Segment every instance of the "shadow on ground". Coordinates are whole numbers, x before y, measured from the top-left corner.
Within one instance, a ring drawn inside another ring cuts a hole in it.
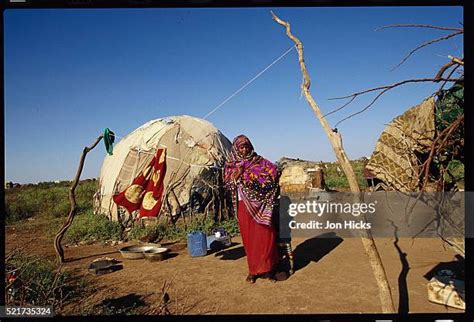
[[[215,257],[220,257],[221,260],[236,260],[241,258],[245,256],[245,251],[243,246],[242,246],[234,248],[228,249],[227,249],[219,251],[214,254]]]
[[[433,277],[441,272],[442,273],[447,270],[447,271],[455,274],[451,277],[462,280],[466,279],[465,278],[465,261],[463,257],[459,255],[455,255],[455,260],[448,262],[442,262],[438,264],[429,271],[424,276],[429,282]]]
[[[337,236],[334,232],[326,233],[306,240],[297,246],[294,250],[294,268],[295,272],[305,267],[312,262],[317,262],[337,247],[343,240],[342,238]]]

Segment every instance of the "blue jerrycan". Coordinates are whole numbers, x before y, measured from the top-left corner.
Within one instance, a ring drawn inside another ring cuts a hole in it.
[[[190,256],[194,257],[203,256],[207,255],[207,237],[205,233],[201,231],[194,231],[188,234],[187,243],[188,252]]]

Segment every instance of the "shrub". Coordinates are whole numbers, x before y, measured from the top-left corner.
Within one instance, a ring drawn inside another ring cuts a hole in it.
[[[151,225],[146,226],[146,227],[138,223],[134,223],[129,233],[128,234],[128,238],[134,240],[139,240],[148,235],[152,233],[156,234],[157,238],[162,239],[165,235],[169,234],[169,232],[170,228],[168,228],[162,223]]]
[[[224,221],[219,224],[217,224],[217,226],[222,227],[230,234],[232,235],[236,235],[240,233],[240,231],[237,218],[231,218]]]
[[[102,303],[107,300],[104,301],[93,306],[88,307],[84,310],[80,312],[80,315],[85,316],[91,316],[89,315],[98,316],[103,316],[130,315],[139,315],[138,307],[136,304],[132,304],[129,306],[119,306],[117,307],[107,303]],[[109,300],[110,303],[114,300]]]
[[[68,289],[66,285],[67,274],[59,271],[55,271],[55,266],[50,262],[37,256],[26,255],[20,252],[16,251],[6,257],[5,266],[5,274],[7,279],[6,298],[7,304],[13,306],[23,306],[27,305],[44,306],[52,305],[55,306],[61,304],[65,296]]]

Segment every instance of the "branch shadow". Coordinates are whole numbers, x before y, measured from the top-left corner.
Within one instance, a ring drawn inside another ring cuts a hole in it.
[[[317,262],[336,248],[339,244],[343,242],[342,238],[338,236],[334,232],[330,232],[306,240],[302,243],[297,246],[294,250],[294,270],[295,272],[307,266],[312,262]]]
[[[410,269],[408,260],[407,259],[407,254],[403,252],[398,244],[398,239],[393,243],[399,255],[400,261],[402,265],[402,269],[400,272],[398,279],[399,296],[399,300],[398,313],[409,313],[409,298],[407,282],[407,276]]]
[[[409,263],[407,259],[407,253],[403,252],[399,244],[399,239],[398,234],[399,228],[393,220],[388,220],[394,228],[394,239],[393,244],[399,256],[402,265],[402,269],[398,277],[399,302],[398,307],[398,313],[405,314],[409,313],[409,295],[408,290],[407,279],[408,273],[410,269]]]

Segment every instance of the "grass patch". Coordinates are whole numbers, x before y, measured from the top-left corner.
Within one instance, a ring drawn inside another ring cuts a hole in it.
[[[116,307],[100,303],[91,307],[86,308],[86,310],[80,313],[83,316],[108,316],[125,315],[129,316],[130,315],[139,315],[139,313],[136,306],[126,307]]]
[[[71,183],[66,181],[58,184],[52,183],[41,183],[37,185],[26,185],[6,190],[5,196],[6,212],[6,223],[9,224],[29,218],[34,217],[42,217],[55,218],[64,217],[68,215],[70,208],[70,204],[68,195]],[[76,196],[77,208],[79,212],[90,209],[92,209],[92,197],[97,189],[97,182],[91,180],[87,180],[79,183],[76,189]]]
[[[77,243],[81,241],[95,241],[118,240],[121,238],[122,228],[118,222],[111,221],[106,217],[102,215],[95,215],[91,209],[81,214],[76,215],[72,224],[67,231],[64,237],[64,241],[70,243]]]
[[[38,226],[45,227],[45,222],[47,222],[47,228],[43,228],[48,236],[55,236],[69,214],[70,208],[69,194],[71,182],[64,181],[59,183],[45,182],[34,185],[26,185],[6,190],[6,221],[7,225],[15,225],[19,224],[23,227],[33,227]],[[93,215],[93,196],[97,189],[97,182],[92,180],[84,180],[79,183],[75,191],[77,212],[75,217],[73,223],[64,236],[64,241],[68,243],[77,243],[80,241],[94,241],[117,240],[121,238],[122,229],[119,223],[110,221],[105,216]]]

